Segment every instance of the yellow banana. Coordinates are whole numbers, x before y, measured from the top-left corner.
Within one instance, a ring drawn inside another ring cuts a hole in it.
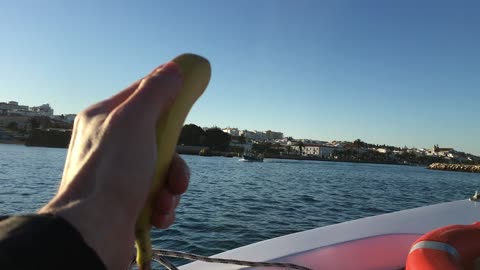
[[[206,88],[209,82],[211,74],[211,68],[208,60],[197,55],[191,54],[183,54],[172,60],[179,68],[182,79],[182,86],[179,94],[167,113],[158,120],[156,130],[157,154],[157,162],[153,181],[148,199],[136,223],[135,230],[137,253],[136,261],[140,270],[147,270],[151,269],[152,250],[150,237],[152,206],[153,199],[159,190],[165,185],[166,175],[168,171],[183,124],[188,113],[194,103]]]

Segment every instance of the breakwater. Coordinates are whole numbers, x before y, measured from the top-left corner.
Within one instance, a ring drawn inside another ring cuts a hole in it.
[[[430,165],[429,164],[428,169],[439,170],[455,171],[464,172],[469,172],[480,173],[480,165],[473,165],[455,164],[435,163],[434,163]]]

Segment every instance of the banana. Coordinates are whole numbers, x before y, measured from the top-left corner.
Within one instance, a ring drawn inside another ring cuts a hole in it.
[[[154,198],[158,191],[165,185],[166,177],[184,121],[189,111],[194,103],[205,90],[209,82],[211,74],[211,70],[210,63],[204,58],[200,56],[192,54],[183,54],[172,60],[179,68],[182,79],[182,86],[179,94],[167,113],[158,120],[156,128],[157,158],[157,162],[153,181],[147,201],[136,223],[135,230],[137,253],[136,261],[140,270],[147,270],[151,269],[152,250],[150,235],[151,224],[152,204]]]

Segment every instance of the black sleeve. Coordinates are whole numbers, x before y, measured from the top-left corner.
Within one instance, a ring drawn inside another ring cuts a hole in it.
[[[60,217],[49,215],[25,215],[27,216],[0,217],[0,269],[100,269],[107,269],[94,250],[85,243],[80,233],[70,224]]]

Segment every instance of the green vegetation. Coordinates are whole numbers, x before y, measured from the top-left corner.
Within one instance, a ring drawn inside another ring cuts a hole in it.
[[[217,128],[210,128],[212,129],[208,129],[205,131],[206,137],[206,145],[210,147],[213,150],[223,151],[227,150],[231,140],[231,136],[227,133],[223,132],[221,129]]]
[[[206,134],[204,130],[200,127],[193,124],[188,124],[184,126],[183,127],[179,138],[178,145],[199,146],[205,146],[206,144]]]
[[[200,127],[193,124],[188,124],[183,127],[179,138],[178,145],[201,146],[206,146],[210,148],[210,150],[221,151],[226,151],[228,148],[231,140],[231,136],[220,129],[216,127],[204,130]]]

